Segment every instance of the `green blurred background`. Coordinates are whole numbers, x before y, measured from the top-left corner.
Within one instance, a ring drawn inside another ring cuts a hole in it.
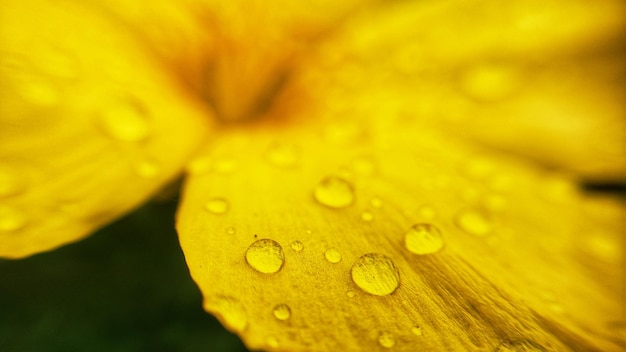
[[[115,351],[247,351],[240,340],[221,326],[215,319],[201,309],[201,295],[189,275],[174,227],[175,201],[163,203],[151,203],[80,242],[22,260],[14,261],[0,260],[0,352],[73,351],[108,352]]]

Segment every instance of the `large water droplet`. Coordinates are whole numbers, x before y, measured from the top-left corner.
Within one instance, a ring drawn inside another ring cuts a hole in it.
[[[392,260],[384,255],[376,253],[369,253],[360,257],[353,265],[351,271],[352,278],[356,285],[364,291],[373,295],[381,296],[388,295],[394,292],[399,285],[400,281],[399,273]]]
[[[334,248],[330,248],[325,251],[325,258],[331,263],[338,263],[342,260],[342,256],[338,249]]]
[[[27,220],[25,214],[18,210],[8,206],[0,206],[0,232],[11,232],[19,230],[26,226]]]
[[[429,224],[416,224],[410,228],[408,232],[405,235],[405,244],[407,249],[414,254],[422,255],[435,253],[439,251],[443,248],[444,244],[443,238],[439,229],[433,225]]]
[[[314,189],[314,197],[322,205],[333,208],[342,208],[351,205],[354,201],[354,191],[352,186],[348,181],[334,176],[330,176],[322,180]]]
[[[288,320],[291,316],[291,310],[289,306],[285,304],[280,304],[276,306],[275,306],[273,310],[273,314],[276,319],[283,321]]]
[[[296,167],[299,159],[299,151],[294,145],[288,144],[278,143],[274,143],[270,145],[265,154],[266,160],[272,165],[279,168],[291,168]]]
[[[24,183],[21,181],[20,177],[9,168],[4,166],[0,165],[0,198],[8,197],[16,195],[21,193],[24,191],[25,187]]]
[[[271,274],[278,272],[282,267],[284,263],[284,253],[282,247],[275,241],[271,239],[260,239],[251,244],[247,250],[245,255],[247,263],[254,269],[262,273]]]
[[[210,212],[217,215],[220,215],[225,213],[228,212],[230,206],[227,200],[226,200],[222,198],[211,198],[205,205],[205,209]]]
[[[122,103],[113,104],[101,113],[100,118],[100,124],[106,133],[113,138],[123,141],[134,142],[138,142],[147,138],[151,132],[151,125],[149,120],[147,111],[140,104],[129,102],[120,102]]]
[[[381,346],[385,348],[392,348],[395,344],[395,338],[392,333],[386,332],[381,332],[378,338],[378,341]]]
[[[490,220],[481,212],[474,210],[469,210],[467,209],[460,212],[457,216],[455,220],[458,227],[462,230],[469,234],[476,236],[484,236],[488,234],[492,231],[492,224]]]
[[[292,242],[290,246],[294,251],[299,252],[303,250],[304,248],[302,242],[295,240],[297,241]]]

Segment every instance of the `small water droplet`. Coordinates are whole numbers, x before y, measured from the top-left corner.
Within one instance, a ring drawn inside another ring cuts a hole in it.
[[[322,180],[314,189],[314,197],[322,205],[332,208],[343,208],[351,205],[354,201],[354,191],[352,185],[347,181],[337,177],[331,176]]]
[[[101,113],[99,123],[107,134],[111,137],[122,141],[133,142],[137,142],[145,140],[151,134],[151,126],[146,109],[137,103],[127,101],[111,105]]]
[[[342,260],[342,256],[338,249],[334,248],[330,248],[325,251],[325,256],[327,260],[331,263],[338,263]]]
[[[212,168],[213,171],[220,174],[230,174],[234,172],[236,168],[236,162],[232,159],[224,157],[222,157],[214,160]]]
[[[150,179],[155,177],[159,174],[160,170],[160,166],[156,161],[152,160],[143,160],[135,165],[135,170],[138,175],[144,178]]]
[[[371,206],[375,208],[381,208],[382,206],[382,201],[381,199],[377,197],[373,197],[370,201]]]
[[[212,169],[213,162],[211,158],[206,156],[204,156],[193,159],[186,167],[187,172],[193,175],[199,175],[208,173]]]
[[[346,295],[350,298],[351,298],[355,297],[356,293],[354,291],[350,290],[349,289],[346,293]]]
[[[233,235],[236,234],[236,229],[233,227],[229,227],[226,229],[226,233],[229,235]]]
[[[25,227],[27,223],[27,219],[24,213],[13,208],[8,206],[0,206],[0,231],[5,232],[13,232],[21,229]]]
[[[381,346],[385,348],[392,348],[395,344],[395,338],[392,333],[387,332],[383,332],[378,336],[378,341]]]
[[[279,346],[279,342],[277,338],[273,336],[269,336],[271,337],[267,337],[266,342],[269,347],[274,348],[278,348]]]
[[[304,248],[302,242],[298,241],[293,241],[290,246],[294,251],[299,252],[303,250]]]
[[[217,215],[225,214],[229,210],[230,206],[227,200],[223,198],[213,198],[208,201],[205,205],[205,209],[210,212]]]
[[[371,159],[364,156],[354,159],[351,163],[351,168],[355,173],[360,175],[367,176],[372,175],[375,171],[375,166]]]
[[[422,336],[423,332],[421,327],[416,325],[417,326],[412,327],[411,330],[412,333],[417,336]]]
[[[456,218],[456,223],[459,228],[465,232],[472,235],[477,236],[484,236],[488,234],[492,231],[492,224],[490,220],[481,212],[474,210],[467,210],[467,209],[460,212]]]
[[[439,229],[433,225],[429,224],[416,224],[411,227],[405,235],[405,247],[411,252],[415,254],[422,255],[435,253],[439,251],[443,248],[444,244],[443,238]]]
[[[272,165],[279,168],[292,168],[298,165],[299,157],[299,151],[297,147],[293,145],[289,144],[278,143],[274,143],[269,146],[265,154],[266,160]]]
[[[218,311],[225,325],[234,331],[239,333],[244,332],[248,325],[247,315],[245,310],[239,301],[231,297],[220,296],[211,301],[205,301],[205,311]]]
[[[364,221],[368,222],[372,221],[374,217],[372,213],[369,211],[364,211],[361,215],[361,219]]]
[[[433,219],[436,217],[436,213],[434,209],[427,205],[423,205],[425,206],[421,206],[418,210],[418,213],[421,218],[431,220],[429,219]]]
[[[25,185],[21,180],[16,173],[12,172],[10,168],[0,165],[0,198],[8,197],[17,195],[21,193],[25,190]]]
[[[381,296],[388,295],[394,292],[399,285],[400,281],[399,273],[392,260],[384,255],[376,253],[369,253],[358,258],[351,268],[351,276],[356,285],[365,292],[374,295]]]
[[[472,67],[464,72],[460,78],[460,87],[469,97],[482,101],[494,101],[502,99],[513,93],[517,88],[521,79],[520,73],[515,67],[508,65],[492,63],[486,63]]]
[[[268,274],[272,274],[280,271],[284,263],[284,253],[282,247],[275,241],[271,239],[260,239],[250,245],[246,252],[246,261],[252,268],[262,273]]]
[[[291,310],[289,306],[285,304],[280,304],[276,306],[275,306],[273,310],[273,314],[276,319],[283,321],[288,320],[291,316]]]

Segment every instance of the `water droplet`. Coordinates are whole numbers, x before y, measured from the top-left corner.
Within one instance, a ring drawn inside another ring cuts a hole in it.
[[[143,160],[135,165],[135,170],[138,175],[144,178],[150,179],[155,177],[159,174],[160,170],[160,166],[156,161],[152,160]]]
[[[375,171],[375,166],[373,162],[368,158],[363,156],[355,159],[351,162],[351,168],[355,173],[360,175],[367,176],[372,175]]]
[[[229,227],[226,229],[226,233],[229,235],[233,235],[236,234],[236,229],[233,227]]]
[[[18,175],[11,171],[10,168],[6,167],[0,165],[0,198],[8,197],[13,196],[24,192],[25,186]]]
[[[536,343],[528,340],[522,340],[524,341],[505,342],[501,344],[496,348],[494,352],[544,352],[546,351],[543,347]]]
[[[490,220],[481,212],[473,210],[462,210],[458,215],[455,220],[458,227],[465,232],[472,235],[477,236],[484,236],[488,234],[492,231],[492,225]]]
[[[229,328],[236,332],[241,333],[247,328],[248,322],[245,309],[244,308],[239,301],[231,297],[220,296],[211,301],[205,301],[204,309],[207,311],[218,312],[221,317],[224,324]]]
[[[360,257],[353,265],[351,271],[352,278],[356,285],[364,291],[364,292],[379,296],[389,295],[395,291],[399,285],[400,280],[399,273],[392,260],[384,255],[376,253],[369,253]]]
[[[325,251],[325,256],[328,261],[332,263],[339,263],[342,259],[341,253],[340,253],[338,249],[334,248],[330,248]]]
[[[269,239],[260,239],[251,244],[246,253],[246,261],[252,268],[262,273],[271,274],[278,272],[282,267],[284,263],[284,255],[282,247],[276,241]]]
[[[369,211],[364,211],[361,215],[361,219],[364,221],[369,222],[373,220],[373,214]]]
[[[346,292],[346,295],[350,298],[351,298],[355,297],[356,293],[354,291],[350,290]]]
[[[371,206],[375,208],[381,208],[382,206],[382,202],[380,198],[376,197],[375,197],[370,200],[370,202]]]
[[[290,246],[294,251],[298,252],[302,251],[304,247],[302,243],[303,242],[297,241],[293,241]]]
[[[433,225],[429,224],[415,224],[405,235],[405,244],[407,249],[414,254],[422,255],[435,253],[439,251],[443,248],[444,244],[443,238],[439,229]]]
[[[483,101],[494,101],[502,99],[510,95],[519,85],[520,78],[520,73],[514,66],[492,63],[488,63],[472,67],[464,72],[460,78],[460,87],[466,94],[472,98]]]
[[[230,206],[226,199],[220,198],[213,198],[208,201],[205,205],[205,209],[210,212],[217,215],[223,214],[227,212],[228,212]]]
[[[354,193],[352,185],[345,180],[337,177],[332,176],[324,179],[314,188],[314,198],[322,205],[333,208],[343,208],[351,205],[354,201]]]
[[[27,220],[25,214],[11,207],[7,206],[2,206],[0,209],[0,231],[5,232],[11,232],[19,230],[25,227],[27,223]]]
[[[378,336],[378,341],[381,346],[385,348],[392,348],[395,344],[395,338],[392,333],[387,332],[383,332]]]
[[[187,172],[193,175],[199,175],[208,173],[212,169],[213,162],[211,158],[206,156],[202,156],[194,159],[188,164],[186,168]]]
[[[273,314],[276,319],[283,321],[288,320],[291,316],[291,310],[289,306],[285,304],[280,304],[276,306],[275,306],[273,310]]]
[[[297,166],[299,158],[299,152],[298,148],[293,145],[289,144],[278,143],[274,143],[269,146],[265,154],[266,160],[272,165],[279,168],[292,168]]]
[[[412,327],[411,330],[412,333],[417,336],[422,336],[423,332],[421,327],[416,325],[417,326]]]
[[[436,213],[434,209],[431,207],[427,205],[423,205],[425,206],[421,206],[418,210],[419,216],[425,219],[432,219],[436,217]]]
[[[266,342],[269,347],[274,348],[278,348],[279,346],[279,342],[277,338],[273,336],[269,336],[271,337],[267,337]]]
[[[113,138],[123,141],[132,142],[138,142],[146,139],[151,134],[151,126],[148,117],[147,110],[137,103],[127,102],[113,104],[101,113],[100,118],[100,124],[107,134]]]

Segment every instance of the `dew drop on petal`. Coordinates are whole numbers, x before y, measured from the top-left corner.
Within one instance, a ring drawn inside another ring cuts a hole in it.
[[[261,273],[272,274],[280,271],[284,263],[284,253],[282,247],[275,241],[271,239],[260,239],[251,244],[247,250],[245,255],[247,263],[254,269]]]
[[[273,314],[276,319],[283,321],[288,320],[291,316],[291,310],[289,306],[285,304],[280,304],[276,306],[275,306],[273,310]]]
[[[381,346],[385,348],[392,348],[395,344],[395,338],[392,333],[386,332],[381,332],[378,338],[378,341]]]
[[[211,198],[205,205],[205,209],[211,213],[218,215],[224,214],[229,211],[230,206],[227,200],[223,198]]]
[[[229,235],[233,235],[236,234],[236,229],[233,227],[229,227],[226,229],[226,233]]]
[[[314,197],[322,205],[332,208],[343,208],[351,205],[354,201],[354,191],[352,185],[346,180],[334,176],[330,176],[322,180],[314,189]]]
[[[111,137],[118,140],[130,142],[138,142],[146,139],[151,134],[151,125],[148,116],[147,111],[138,104],[129,102],[121,102],[110,106],[100,114],[100,119],[99,123],[106,133]]]
[[[338,249],[334,248],[330,248],[325,251],[325,258],[331,263],[338,263],[342,260],[342,256]]]
[[[405,247],[411,252],[415,254],[422,255],[435,253],[439,251],[443,248],[444,244],[443,238],[439,229],[435,226],[431,224],[422,224],[414,224],[407,232],[405,235]]]
[[[373,295],[382,296],[388,295],[394,292],[399,285],[400,281],[399,273],[392,260],[384,255],[376,253],[369,253],[358,258],[351,268],[351,277],[356,285],[365,292]]]
[[[370,201],[371,206],[374,208],[381,208],[382,206],[382,201],[381,199],[377,197],[373,197]]]
[[[299,252],[303,250],[304,248],[302,242],[298,241],[293,241],[290,246],[294,251]]]
[[[24,183],[20,179],[17,174],[10,170],[10,168],[0,165],[0,198],[8,197],[16,195],[21,193],[24,191],[25,187]]]
[[[412,327],[411,330],[412,333],[417,336],[422,336],[423,332],[421,327],[416,325],[417,326]]]
[[[269,347],[274,348],[278,348],[279,346],[279,342],[277,338],[273,336],[270,336],[266,338],[266,342]]]
[[[361,218],[363,221],[370,222],[372,221],[374,217],[372,213],[369,211],[363,211],[365,212],[361,213]]]
[[[25,227],[27,223],[27,219],[24,213],[11,207],[7,206],[0,206],[0,232],[11,232],[19,230]]]
[[[346,295],[350,298],[351,298],[355,297],[356,293],[354,291],[350,290],[346,292]]]
[[[147,179],[154,178],[159,174],[160,170],[160,165],[156,161],[152,160],[143,160],[135,165],[135,172],[140,176]]]
[[[460,211],[455,220],[457,226],[462,230],[467,233],[472,235],[481,237],[489,234],[492,230],[492,224],[490,220],[481,212],[474,210],[467,210]]]
[[[299,157],[299,152],[298,148],[290,144],[274,143],[270,145],[265,154],[265,158],[267,162],[276,167],[281,168],[292,168],[298,165]]]

